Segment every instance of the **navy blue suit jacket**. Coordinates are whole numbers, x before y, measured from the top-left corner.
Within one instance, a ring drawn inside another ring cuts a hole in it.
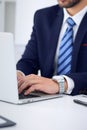
[[[63,9],[61,8],[57,5],[51,7],[39,10],[35,13],[34,19],[34,23],[33,30],[31,36],[31,38],[28,43],[26,47],[25,51],[20,60],[17,64],[17,69],[22,71],[27,75],[33,73],[33,74],[37,74],[38,70],[40,70],[42,76],[50,78],[53,76],[54,70],[54,62],[57,45],[60,32],[63,20],[64,15],[63,13]],[[87,13],[86,13],[81,23],[76,36],[75,41],[73,45],[72,63],[72,67],[71,72],[68,76],[73,79],[75,83],[75,87],[73,90],[72,95],[78,94],[86,89],[87,89]]]

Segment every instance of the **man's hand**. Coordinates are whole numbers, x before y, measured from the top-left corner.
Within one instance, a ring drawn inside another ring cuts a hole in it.
[[[18,90],[19,88],[19,93],[21,93],[24,89],[25,91],[25,93],[23,94],[27,95],[32,92],[35,91],[40,91],[50,94],[54,94],[59,92],[59,90],[58,83],[57,83],[51,79],[42,77],[37,75],[32,74],[27,76],[21,76],[18,72],[18,86],[19,84]]]
[[[25,76],[21,71],[17,71],[17,75],[18,87],[19,88],[23,83]]]

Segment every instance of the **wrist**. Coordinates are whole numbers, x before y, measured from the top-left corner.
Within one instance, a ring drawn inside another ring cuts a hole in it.
[[[18,70],[17,69],[17,74],[18,72],[21,76],[25,76],[25,75],[22,71]]]

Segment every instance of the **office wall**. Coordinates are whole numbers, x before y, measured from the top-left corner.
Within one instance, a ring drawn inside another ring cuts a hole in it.
[[[3,31],[4,29],[4,16],[3,18],[4,14],[4,5],[2,1],[3,0],[0,0],[0,31]]]
[[[17,61],[20,59],[22,53],[23,53],[25,46],[30,38],[30,35],[32,31],[33,21],[33,17],[36,10],[42,8],[50,6],[57,4],[57,0],[0,0],[0,31],[12,32],[14,35],[15,42],[14,40],[15,45]]]
[[[30,38],[31,30],[32,32],[33,18],[34,14],[36,10],[42,8],[57,4],[57,0],[16,0],[16,17],[15,32],[15,43],[19,45],[23,45],[27,44],[28,39]]]
[[[15,31],[15,16],[16,6],[16,2],[12,1],[13,2],[5,2],[5,12],[4,25],[4,31],[7,32],[12,32],[14,35]]]
[[[15,31],[15,14],[16,4],[16,0],[0,0],[0,32],[12,32],[14,35]]]

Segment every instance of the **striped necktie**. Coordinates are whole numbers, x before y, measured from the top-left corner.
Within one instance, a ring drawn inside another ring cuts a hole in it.
[[[68,26],[61,41],[59,50],[58,65],[58,69],[57,67],[58,70],[57,71],[58,75],[65,74],[69,74],[71,70],[71,65],[72,57],[73,43],[73,27],[75,24],[75,23],[72,18],[69,17],[67,20]]]

